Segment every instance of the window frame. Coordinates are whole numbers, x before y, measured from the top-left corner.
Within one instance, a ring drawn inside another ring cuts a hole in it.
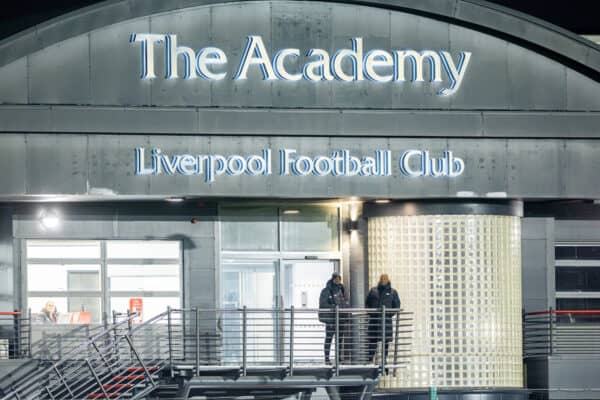
[[[563,291],[556,290],[557,284],[556,280],[557,268],[583,268],[600,267],[600,259],[596,260],[583,258],[561,259],[556,259],[556,247],[600,247],[600,242],[584,242],[574,241],[572,242],[555,242],[554,247],[554,264],[553,275],[555,290],[555,300],[562,299],[596,299],[600,298],[600,290],[594,291],[575,290]],[[558,308],[558,301],[555,301],[555,308]]]
[[[44,238],[35,237],[21,239],[21,303],[29,307],[29,297],[67,298],[67,302],[70,297],[100,297],[101,314],[99,323],[103,322],[104,315],[110,320],[112,318],[111,297],[177,297],[182,308],[185,300],[183,241],[179,240],[156,238],[149,239],[143,238],[110,238],[106,239],[72,238]],[[100,277],[100,289],[95,291],[29,291],[28,273],[30,264],[42,265],[47,264],[99,265]],[[178,277],[179,291],[142,291],[138,290],[118,291],[111,291],[109,287],[108,268],[110,264],[127,265],[159,264],[178,265]],[[27,242],[43,242],[41,241],[56,242],[100,242],[100,258],[29,258],[27,252]],[[178,258],[115,258],[109,259],[107,255],[107,248],[108,242],[124,242],[122,241],[171,242],[178,242]],[[39,311],[35,310],[31,311],[35,313]]]
[[[221,217],[217,218],[217,222],[215,248],[217,256],[215,261],[218,268],[216,274],[217,278],[216,305],[218,309],[223,306],[222,291],[222,276],[225,264],[231,262],[238,263],[257,261],[271,261],[276,262],[276,290],[278,294],[275,303],[277,307],[281,307],[281,291],[284,285],[283,279],[282,266],[286,260],[327,260],[335,263],[336,271],[340,272],[343,265],[344,240],[343,209],[340,204],[315,204],[299,203],[283,204],[278,203],[263,205],[272,207],[277,210],[277,250],[227,250],[223,248],[223,234]],[[283,250],[283,239],[282,218],[284,209],[292,209],[296,207],[308,207],[306,206],[321,207],[333,207],[337,209],[337,249],[330,251],[312,251],[308,250],[288,251]],[[241,203],[232,202],[218,205],[218,216],[223,208],[237,207],[241,208],[254,206]]]

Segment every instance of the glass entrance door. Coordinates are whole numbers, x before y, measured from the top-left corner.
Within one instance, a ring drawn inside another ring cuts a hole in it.
[[[337,269],[337,261],[325,260],[284,260],[283,265],[284,271],[284,302],[286,309],[293,305],[295,310],[294,327],[294,358],[296,363],[319,364],[324,363],[323,346],[325,335],[325,326],[319,322],[317,312],[311,310],[318,309],[320,292],[331,277],[332,273]],[[285,337],[289,337],[289,323],[283,329],[286,333]],[[287,359],[289,354],[289,346],[286,346],[285,354]]]
[[[221,288],[222,309],[240,309],[246,306],[249,310],[247,316],[247,361],[253,364],[278,364],[289,361],[289,313],[282,314],[269,311],[275,308],[282,307],[288,309],[293,305],[295,309],[294,337],[295,361],[302,363],[323,363],[323,344],[325,336],[324,325],[319,322],[317,313],[313,310],[318,308],[320,292],[337,268],[337,261],[327,260],[238,260],[232,259],[223,261]],[[231,363],[241,360],[242,321],[240,311],[224,311],[221,320],[224,343],[224,359]]]

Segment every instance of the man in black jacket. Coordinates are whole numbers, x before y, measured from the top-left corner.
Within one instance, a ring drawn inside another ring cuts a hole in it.
[[[320,293],[319,304],[319,321],[326,325],[325,334],[324,351],[325,361],[328,365],[330,361],[329,357],[332,340],[336,332],[336,321],[335,310],[336,306],[340,309],[347,307],[348,302],[346,297],[345,288],[342,283],[342,279],[340,274],[335,272]],[[340,344],[340,353],[343,354],[344,336],[346,320],[346,315],[340,312],[339,321],[339,335],[336,339]]]
[[[393,329],[392,318],[398,311],[401,305],[400,299],[396,290],[391,287],[391,283],[387,274],[381,274],[378,285],[370,290],[367,296],[365,304],[366,308],[374,308],[381,309],[384,305],[387,310],[396,309],[396,312],[386,312],[385,317],[385,339],[383,343],[385,357],[387,358],[389,348],[389,344],[393,339]],[[383,334],[382,329],[383,325],[381,312],[373,312],[369,314],[368,341],[368,353],[369,361],[372,361],[376,351],[377,343],[381,341]]]

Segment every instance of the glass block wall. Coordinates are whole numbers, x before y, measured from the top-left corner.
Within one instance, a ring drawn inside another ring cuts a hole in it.
[[[376,286],[380,273],[388,273],[401,298],[403,309],[414,312],[411,353],[406,367],[381,380],[382,388],[420,388],[433,386],[453,388],[474,387],[522,387],[521,280],[520,217],[481,215],[427,215],[423,216],[390,216],[369,218],[368,226],[369,282]],[[390,350],[388,362],[392,362],[393,354]]]

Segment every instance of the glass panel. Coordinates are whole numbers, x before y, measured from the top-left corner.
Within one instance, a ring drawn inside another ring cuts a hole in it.
[[[590,260],[600,260],[600,246],[579,246],[577,249],[577,255],[579,259]]]
[[[33,322],[42,323],[58,323],[59,320],[64,321],[63,314],[68,314],[67,297],[28,297],[28,307],[31,308]],[[67,324],[69,319],[67,315]]]
[[[161,313],[166,311],[168,306],[172,308],[181,308],[180,297],[146,297],[139,295],[141,296],[125,297],[111,297],[110,302],[111,310],[124,313],[127,312],[131,298],[142,298],[142,316],[141,320],[145,321]]]
[[[106,245],[107,258],[132,259],[180,259],[180,241],[146,241],[124,240],[119,241],[108,241]]]
[[[555,259],[559,260],[568,259],[576,259],[576,247],[570,246],[556,246],[555,249]]]
[[[220,212],[222,247],[225,250],[278,250],[278,225],[277,208],[273,207],[239,207],[237,208],[222,208]]]
[[[600,267],[556,267],[556,291],[596,291],[600,292]]]
[[[70,323],[101,323],[101,301],[99,297],[67,297],[68,307],[68,311],[70,315]],[[84,315],[82,315],[86,312],[90,313],[89,317]]]
[[[271,308],[275,306],[275,274],[276,262],[272,261],[226,262],[223,264],[222,279],[222,306],[225,308],[239,308],[245,306],[251,308]]]
[[[180,265],[160,265],[156,264],[148,265],[123,265],[109,264],[107,267],[107,273],[109,281],[109,289],[113,291],[180,291],[180,276],[179,278]]]
[[[282,241],[284,251],[337,251],[339,248],[339,225],[338,208],[334,207],[325,207],[307,206],[305,207],[290,207],[282,210]]]
[[[600,299],[580,298],[557,298],[557,310],[600,310]]]
[[[558,260],[573,260],[577,259],[586,260],[600,260],[600,246],[555,246],[555,258]]]
[[[222,307],[227,308],[238,308],[246,306],[250,309],[270,309],[275,306],[276,274],[276,261],[227,262],[223,264],[222,279]],[[257,364],[261,363],[268,364],[275,362],[275,353],[276,333],[273,313],[254,311],[250,310],[247,323],[247,353],[248,361]],[[242,322],[240,313],[223,313],[222,320],[224,347],[224,363],[237,363],[241,358],[241,342]]]
[[[317,312],[309,312],[305,309],[318,309],[320,293],[326,283],[330,278],[335,269],[335,264],[330,261],[285,261],[285,308],[293,306],[300,311],[297,315],[300,327],[295,330],[294,337],[295,359],[298,363],[311,364],[324,364],[323,344],[325,339],[325,325],[319,321]],[[334,359],[336,346],[331,344],[330,359]],[[285,324],[284,329],[285,338],[289,338],[289,325]],[[289,360],[289,348],[285,346],[285,358]],[[343,320],[342,318],[342,329],[344,329]]]
[[[58,258],[69,259],[73,258],[90,259],[96,259],[100,258],[100,241],[62,241],[40,240],[28,240],[26,245],[27,247],[27,258]]]
[[[29,291],[55,291],[78,290],[88,290],[95,291],[100,290],[100,265],[70,265],[30,264],[27,269],[28,280],[27,283]]]
[[[99,323],[102,321],[101,298],[92,296],[86,297],[48,296],[50,297],[28,297],[28,306],[32,311],[32,319],[34,323],[44,323],[49,324],[53,323],[64,324],[76,324]]]

